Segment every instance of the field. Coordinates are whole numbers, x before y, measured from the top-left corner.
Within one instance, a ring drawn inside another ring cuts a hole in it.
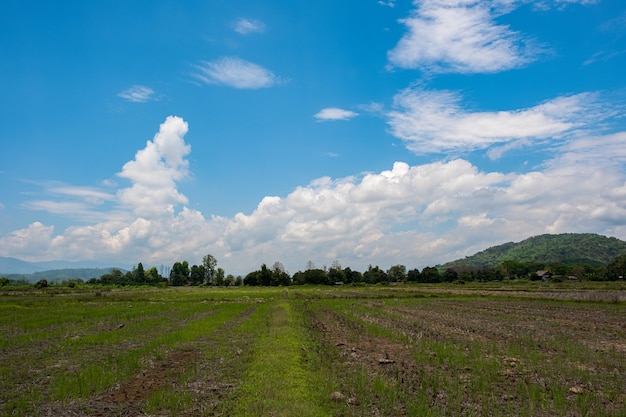
[[[364,287],[213,288],[64,288],[0,293],[0,416],[549,416],[626,416],[626,286],[622,283],[567,283],[407,285]]]

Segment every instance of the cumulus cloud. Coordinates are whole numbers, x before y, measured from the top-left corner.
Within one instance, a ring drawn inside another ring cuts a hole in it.
[[[12,232],[6,236],[0,238],[0,255],[14,257],[27,260],[32,258],[33,254],[46,254],[49,250],[54,230],[54,226],[46,226],[39,221],[31,223],[27,228],[20,229]]]
[[[419,69],[434,72],[490,73],[522,67],[535,60],[540,48],[529,39],[506,25],[497,24],[494,18],[513,9],[516,2],[503,0],[464,0],[460,1],[440,0],[414,0],[416,9],[406,18],[399,21],[407,27],[407,32],[393,49],[388,52],[388,59],[393,66],[411,69]]]
[[[242,17],[237,20],[233,25],[233,29],[238,33],[242,35],[247,35],[251,33],[263,33],[266,27],[264,23],[261,21],[253,19],[248,19]]]
[[[240,89],[256,89],[270,87],[282,81],[274,73],[267,69],[254,63],[235,57],[223,57],[213,61],[205,61],[195,67],[198,71],[194,76],[203,82],[209,84],[215,84],[224,85]]]
[[[145,148],[137,152],[134,159],[125,164],[118,176],[132,181],[131,187],[119,190],[117,194],[120,203],[132,208],[136,214],[150,217],[173,212],[175,204],[187,204],[187,198],[177,190],[176,182],[188,176],[188,161],[184,158],[191,150],[191,146],[185,143],[184,138],[188,130],[188,125],[181,117],[169,116],[160,126],[159,132],[155,135],[152,141],[147,141]]]
[[[386,170],[341,178],[321,177],[282,196],[267,196],[261,200],[255,210],[230,217],[210,216],[184,206],[187,199],[176,190],[176,182],[186,177],[188,168],[185,159],[191,150],[184,140],[188,127],[182,118],[168,117],[152,140],[123,167],[120,176],[132,182],[116,194],[123,213],[84,225],[72,226],[55,234],[55,227],[37,222],[0,238],[0,254],[29,260],[82,259],[114,260],[119,263],[171,264],[179,259],[199,263],[205,253],[212,253],[228,272],[243,274],[280,259],[291,273],[303,268],[309,259],[322,266],[338,259],[343,265],[362,270],[370,264],[386,267],[398,263],[421,268],[472,254],[489,246],[542,233],[593,232],[626,238],[626,174],[622,171],[626,158],[626,133],[619,132],[607,135],[579,135],[555,146],[554,157],[535,170],[521,173],[488,172],[466,160],[458,159],[414,165],[399,161]],[[79,199],[88,198],[93,192],[59,185],[60,190]],[[111,196],[95,192],[95,197],[104,200]]]
[[[459,152],[487,148],[494,145],[502,145],[490,153],[491,157],[496,158],[509,149],[522,146],[529,141],[551,138],[557,138],[582,128],[592,121],[597,121],[610,115],[611,111],[604,111],[597,93],[585,93],[559,97],[530,108],[505,111],[487,112],[473,112],[465,110],[461,105],[462,98],[459,93],[450,91],[430,91],[409,88],[399,93],[394,99],[394,110],[387,113],[387,118],[391,133],[404,141],[409,149],[417,153]]]
[[[139,85],[133,85],[133,86],[119,93],[118,92],[118,96],[129,102],[141,103],[149,101],[155,99],[155,92],[150,88],[145,86]]]
[[[320,111],[313,116],[319,121],[325,121],[348,120],[357,116],[358,116],[358,113],[352,111],[339,108],[332,107],[330,108],[325,108]]]

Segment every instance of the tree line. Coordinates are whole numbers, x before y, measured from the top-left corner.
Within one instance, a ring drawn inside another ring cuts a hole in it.
[[[264,264],[258,269],[243,276],[226,275],[222,268],[217,267],[217,258],[207,253],[200,265],[191,265],[186,261],[175,262],[169,271],[169,275],[164,276],[154,266],[146,270],[141,262],[130,271],[124,272],[118,269],[114,269],[98,278],[92,278],[86,281],[79,279],[68,280],[66,284],[72,287],[78,284],[110,285],[191,286],[275,286],[308,285],[369,284],[385,284],[405,282],[424,283],[487,281],[499,281],[505,279],[520,279],[539,280],[538,270],[549,271],[555,281],[575,277],[580,280],[607,281],[622,280],[626,275],[626,255],[619,256],[611,263],[604,266],[579,264],[571,265],[556,263],[547,265],[531,262],[505,261],[495,267],[458,266],[441,270],[436,267],[424,267],[421,271],[416,268],[409,270],[403,265],[394,265],[385,270],[377,266],[370,265],[362,272],[347,267],[343,268],[338,261],[334,261],[330,267],[317,268],[310,260],[304,270],[290,275],[281,262],[276,262],[270,267]],[[40,289],[48,286],[47,280],[41,280],[34,285]],[[11,285],[11,280],[3,277],[0,281],[0,286]]]
[[[334,261],[330,267],[317,268],[310,260],[303,271],[298,271],[292,275],[287,272],[281,262],[276,262],[270,267],[263,263],[259,269],[242,276],[225,275],[225,271],[217,266],[217,260],[211,254],[204,256],[202,264],[189,266],[188,261],[176,262],[172,267],[168,277],[162,277],[154,267],[145,272],[141,263],[125,274],[116,269],[98,279],[87,282],[96,284],[196,286],[202,285],[223,286],[278,286],[301,285],[378,284],[385,284],[405,282],[426,283],[487,281],[499,281],[505,279],[519,279],[538,280],[542,278],[537,275],[538,270],[548,270],[556,280],[572,277],[583,280],[614,280],[623,279],[626,274],[626,255],[616,258],[614,262],[606,266],[578,265],[567,265],[559,262],[547,265],[531,262],[506,261],[493,268],[463,267],[449,268],[442,270],[436,267],[424,267],[421,271],[416,268],[409,270],[403,265],[394,265],[385,270],[377,266],[369,265],[365,271],[361,272],[348,267],[343,268],[338,261]]]

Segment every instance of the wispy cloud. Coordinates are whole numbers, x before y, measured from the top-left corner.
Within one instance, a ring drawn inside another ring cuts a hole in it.
[[[460,94],[452,91],[428,91],[421,89],[406,89],[394,98],[395,110],[386,113],[391,133],[404,141],[409,149],[417,153],[462,152],[487,148],[494,145],[507,145],[493,152],[490,156],[495,157],[501,156],[502,152],[516,146],[510,142],[554,138],[558,138],[575,130],[584,128],[587,124],[610,116],[610,111],[603,111],[597,93],[587,93],[559,97],[530,108],[492,112],[472,112],[462,108]]]
[[[396,0],[389,0],[385,1],[379,0],[377,3],[380,5],[392,8],[394,8],[396,4]]]
[[[327,121],[348,120],[358,116],[358,113],[352,111],[339,108],[332,107],[330,108],[325,108],[320,111],[313,116],[319,121]]]
[[[583,62],[584,66],[590,65],[599,62],[605,62],[615,58],[626,53],[626,50],[621,50],[617,51],[602,51],[595,53],[589,58]]]
[[[247,35],[253,33],[262,33],[266,30],[266,25],[262,21],[253,19],[248,19],[242,17],[237,20],[233,25],[233,30],[242,35]]]
[[[133,85],[133,86],[119,93],[118,92],[118,96],[125,100],[130,102],[141,103],[156,99],[155,98],[155,92],[150,88],[145,86],[139,85]]]
[[[505,13],[512,9],[516,1],[489,1],[467,0],[460,1],[436,0],[415,0],[416,9],[408,18],[400,20],[407,28],[407,32],[394,48],[387,54],[391,65],[402,68],[419,69],[432,72],[489,73],[522,67],[535,60],[540,49],[528,38],[504,25],[495,23],[495,16]]]
[[[35,194],[38,198],[24,202],[22,206],[28,209],[42,211],[83,221],[94,221],[103,218],[102,207],[106,203],[113,203],[117,201],[117,197],[113,194],[102,189],[91,187],[73,185],[55,181],[27,181],[42,187],[42,192]],[[106,210],[111,209],[108,206]]]
[[[623,34],[626,30],[626,11],[619,15],[607,21],[601,25],[600,30],[606,32],[617,32]]]
[[[256,89],[270,87],[283,81],[271,71],[254,63],[235,57],[223,57],[213,61],[205,61],[200,65],[196,66],[198,72],[194,74],[196,78],[207,84],[217,84],[224,85],[240,89]]]

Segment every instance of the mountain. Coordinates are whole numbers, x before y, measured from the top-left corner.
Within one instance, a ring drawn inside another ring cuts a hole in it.
[[[454,268],[473,268],[494,267],[505,261],[530,262],[547,265],[552,263],[602,265],[610,264],[616,257],[626,254],[626,242],[616,238],[603,236],[596,234],[585,234],[569,233],[567,234],[546,234],[532,237],[517,243],[510,242],[489,248],[474,255],[438,266],[439,269]]]
[[[0,257],[0,275],[5,276],[13,274],[32,274],[44,271],[57,270],[78,269],[111,269],[111,265],[96,261],[53,261],[29,262],[14,258],[4,257]],[[129,267],[125,265],[117,269],[128,269]]]
[[[108,273],[114,268],[108,265],[93,261],[83,262],[57,261],[29,262],[14,258],[4,257],[0,257],[0,276],[8,278],[12,280],[24,280],[30,282],[36,282],[42,279],[50,281],[59,280],[79,279],[87,280],[94,277],[98,278],[103,275]],[[116,267],[124,272],[126,268]]]
[[[86,281],[91,278],[98,278],[105,274],[110,273],[113,268],[69,268],[67,269],[60,269],[40,271],[29,274],[3,274],[1,275],[12,280],[21,280],[31,282],[36,282],[43,279],[50,281],[62,281],[74,279],[82,279]],[[121,270],[125,272],[123,269],[117,268]]]

